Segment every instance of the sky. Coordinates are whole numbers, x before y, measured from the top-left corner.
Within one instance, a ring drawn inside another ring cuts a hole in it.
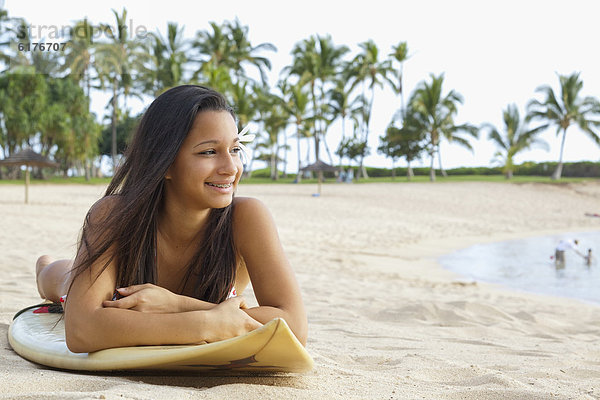
[[[596,27],[599,6],[593,1],[529,1],[405,1],[373,0],[368,1],[306,0],[301,1],[243,0],[186,2],[181,0],[159,1],[106,1],[101,2],[63,1],[57,2],[5,0],[5,6],[11,16],[24,17],[31,26],[70,25],[86,16],[94,23],[115,23],[111,9],[128,11],[128,25],[154,32],[158,29],[164,36],[168,21],[185,27],[184,36],[191,39],[198,30],[209,30],[209,22],[221,22],[238,18],[243,25],[249,26],[249,36],[253,45],[270,41],[279,51],[263,53],[272,61],[273,68],[269,76],[269,84],[275,84],[282,69],[293,61],[290,53],[294,44],[315,34],[331,36],[335,44],[349,46],[351,55],[357,54],[359,43],[372,39],[384,58],[398,42],[407,41],[410,57],[404,65],[404,85],[407,97],[422,80],[430,80],[430,74],[444,74],[444,94],[453,89],[464,97],[464,103],[459,107],[456,122],[477,124],[490,123],[503,130],[502,111],[512,102],[524,116],[527,103],[534,98],[543,99],[535,90],[542,85],[549,85],[558,92],[558,76],[579,72],[584,83],[582,95],[600,97],[600,57],[596,55],[600,36]],[[375,92],[369,144],[373,151],[365,160],[367,166],[390,167],[392,162],[376,152],[378,141],[400,105],[400,99],[386,87]],[[474,152],[444,141],[441,147],[444,168],[464,166],[490,166],[497,150],[484,131],[478,140],[472,140]],[[600,160],[600,147],[576,127],[568,129],[563,161]],[[519,154],[514,161],[558,161],[560,140],[554,127],[540,134],[551,150],[535,149]],[[340,122],[331,126],[327,140],[333,152],[341,135]],[[107,95],[95,94],[91,109],[101,114],[108,99]],[[296,170],[295,140],[291,140],[288,171]],[[142,102],[128,101],[133,111],[141,111],[152,99],[146,99]],[[430,160],[426,157],[412,166],[428,166]]]

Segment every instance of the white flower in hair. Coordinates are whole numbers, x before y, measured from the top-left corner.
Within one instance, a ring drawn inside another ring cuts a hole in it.
[[[242,131],[238,133],[239,141],[239,145],[242,150],[242,151],[246,156],[247,157],[249,156],[249,152],[248,148],[242,143],[244,142],[248,143],[253,141],[257,135],[253,134],[248,134],[249,128],[248,124],[247,126],[242,129]]]

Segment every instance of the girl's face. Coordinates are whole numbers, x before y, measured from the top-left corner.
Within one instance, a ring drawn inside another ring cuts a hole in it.
[[[168,199],[174,199],[185,207],[191,209],[222,208],[228,206],[232,201],[233,195],[243,171],[243,165],[241,159],[237,127],[231,113],[224,111],[205,111],[198,114],[173,163],[170,167],[165,177],[167,194],[172,194]]]

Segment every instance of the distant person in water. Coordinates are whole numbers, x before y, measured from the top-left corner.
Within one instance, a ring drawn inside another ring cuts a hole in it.
[[[590,248],[589,247],[587,255],[584,257],[585,259],[586,264],[588,267],[592,265],[593,258],[592,253],[592,249]]]
[[[564,268],[565,264],[565,254],[566,250],[573,250],[577,254],[584,258],[587,258],[579,250],[578,243],[580,242],[576,239],[561,239],[556,247],[555,254],[555,262],[557,268]]]

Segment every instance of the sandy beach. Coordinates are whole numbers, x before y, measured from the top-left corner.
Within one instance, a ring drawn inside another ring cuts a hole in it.
[[[584,212],[600,212],[600,183],[562,184],[462,183],[336,184],[324,185],[322,197],[312,197],[314,185],[241,185],[237,195],[256,197],[268,205],[278,226],[280,236],[300,284],[309,318],[308,350],[315,360],[315,370],[301,375],[261,376],[213,376],[74,373],[54,370],[27,362],[11,350],[6,338],[13,313],[38,301],[33,268],[38,255],[49,254],[58,258],[72,258],[85,212],[103,194],[104,186],[70,185],[33,185],[30,189],[30,205],[23,204],[24,188],[20,185],[0,185],[0,206],[0,399],[413,399],[600,399],[600,306],[569,299],[525,293],[486,283],[469,281],[440,267],[437,258],[454,250],[481,243],[564,232],[600,230],[600,219],[585,217]]]

